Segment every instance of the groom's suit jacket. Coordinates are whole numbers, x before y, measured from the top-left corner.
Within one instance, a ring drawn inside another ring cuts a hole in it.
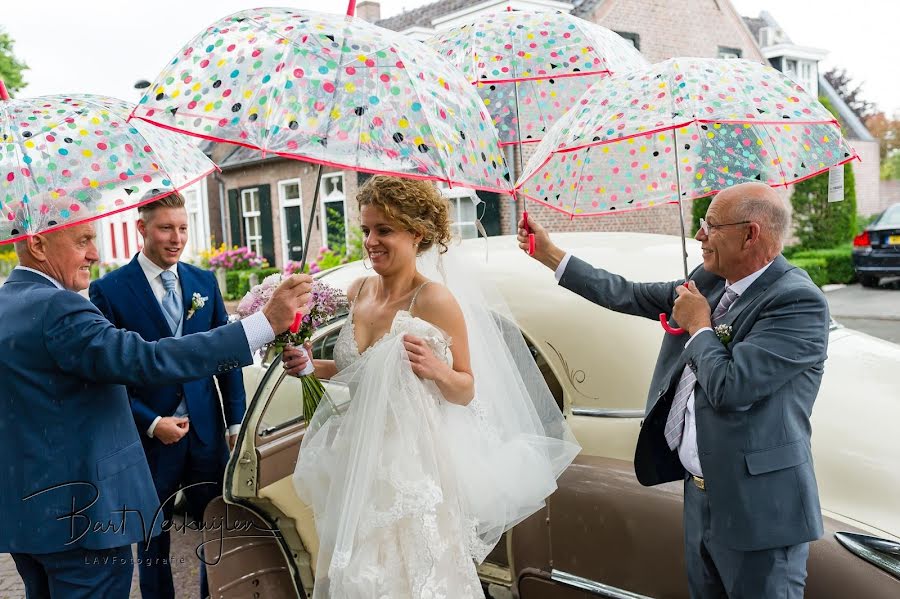
[[[701,333],[685,348],[688,336],[665,335],[648,394],[646,413],[637,444],[634,462],[637,479],[646,486],[685,478],[685,472],[676,451],[669,450],[663,432],[677,382],[686,363],[696,372],[695,411],[698,450],[710,507],[711,527],[717,537],[735,550],[750,551],[793,545],[813,540],[822,535],[822,522],[810,445],[810,416],[823,374],[830,321],[826,299],[805,273],[779,256],[757,280],[739,297],[719,323],[732,326],[732,339],[726,346],[711,332]],[[660,313],[671,314],[679,281],[666,283],[635,283],[571,257],[559,284],[608,309],[657,320]],[[699,267],[690,276],[713,309],[724,293],[724,280]]]
[[[0,552],[47,553],[83,548],[96,549],[123,546],[142,540],[152,524],[159,503],[131,412],[125,387],[184,382],[253,363],[243,326],[238,322],[201,334],[155,342],[143,341],[138,334],[116,329],[90,301],[78,294],[57,288],[47,277],[17,268],[0,289],[0,471],[3,479],[0,495]]]
[[[207,444],[219,441],[224,437],[222,410],[229,425],[240,424],[245,410],[245,394],[241,370],[236,369],[216,375],[222,395],[221,404],[213,377],[209,376],[180,384],[128,386],[134,420],[146,444],[151,441],[145,434],[157,416],[171,416],[181,401],[186,399],[191,427],[201,441]],[[145,341],[155,341],[172,336],[172,332],[136,255],[128,264],[93,282],[90,287],[91,300],[115,327],[137,332]],[[214,275],[210,272],[179,262],[177,267],[184,309],[182,335],[208,331],[226,324],[228,316]],[[206,298],[204,305],[188,317],[194,292]]]

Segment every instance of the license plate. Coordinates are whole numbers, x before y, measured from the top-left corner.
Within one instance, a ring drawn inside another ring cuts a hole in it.
[[[890,245],[900,245],[900,235],[890,235],[887,240],[887,244]]]

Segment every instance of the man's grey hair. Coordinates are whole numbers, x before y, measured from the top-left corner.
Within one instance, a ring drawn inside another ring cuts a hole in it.
[[[790,216],[785,201],[773,191],[772,196],[768,197],[760,195],[749,195],[742,198],[736,204],[734,213],[737,221],[750,221],[759,223],[762,229],[770,234],[775,242],[782,246],[789,230]]]

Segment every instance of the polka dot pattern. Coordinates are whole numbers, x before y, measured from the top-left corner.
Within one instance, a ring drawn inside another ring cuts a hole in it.
[[[592,86],[535,150],[516,188],[522,195],[572,215],[589,215],[641,208],[677,201],[679,187],[682,200],[700,198],[741,182],[760,181],[773,186],[784,186],[851,160],[857,155],[842,137],[835,119],[820,103],[776,69],[745,60],[675,58],[634,73],[607,78]]]
[[[614,73],[622,73],[645,67],[649,64],[631,44],[610,30],[566,13],[533,12],[524,10],[499,12],[478,17],[477,22],[461,26],[440,34],[426,42],[459,68],[470,82],[475,84],[498,130],[502,144],[539,142],[558,117],[574,105],[591,84]]]
[[[197,136],[244,145],[267,153],[370,171],[434,179],[478,189],[509,191],[512,186],[495,130],[480,98],[459,72],[422,43],[355,18],[296,9],[257,9],[240,12],[217,22],[195,37],[167,66],[141,100],[134,113],[137,118]]]
[[[213,171],[215,167],[190,138],[127,119],[133,106],[117,99],[79,94],[75,96],[49,96],[0,102],[0,243],[98,218],[103,215],[131,208],[186,186]]]

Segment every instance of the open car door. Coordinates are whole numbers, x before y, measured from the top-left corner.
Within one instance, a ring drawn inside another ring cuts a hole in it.
[[[279,354],[270,362],[264,361],[244,369],[245,385],[251,398],[235,448],[229,460],[224,481],[224,497],[211,502],[204,515],[208,530],[203,530],[210,593],[213,599],[296,599],[311,596],[318,545],[312,510],[299,499],[291,481],[306,425],[302,415],[302,389],[299,379],[285,375]],[[313,346],[314,358],[331,359],[334,343],[343,317],[318,330]],[[346,387],[322,381],[328,393],[335,397],[347,393]]]

